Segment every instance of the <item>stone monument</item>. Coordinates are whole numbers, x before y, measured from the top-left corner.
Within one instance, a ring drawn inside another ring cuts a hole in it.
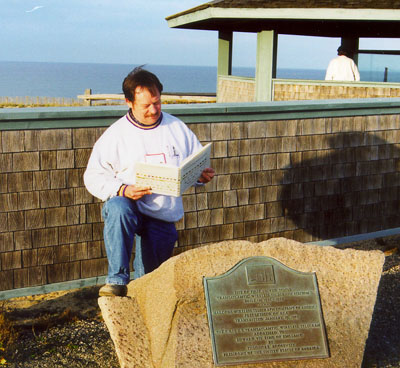
[[[253,243],[245,241],[227,241],[193,249],[170,259],[156,270],[128,284],[128,297],[100,297],[99,302],[103,317],[111,335],[122,368],[170,368],[174,367],[189,368],[211,368],[215,366],[203,283],[203,277],[212,277],[224,274],[244,259],[251,257],[269,257],[294,270],[305,273],[315,272],[317,278],[320,297],[329,348],[329,356],[324,358],[260,362],[246,364],[230,362],[230,367],[256,368],[269,367],[289,368],[361,367],[365,343],[367,339],[385,254],[379,251],[362,251],[351,249],[341,250],[329,247],[305,244],[282,238],[278,238],[259,243]]]

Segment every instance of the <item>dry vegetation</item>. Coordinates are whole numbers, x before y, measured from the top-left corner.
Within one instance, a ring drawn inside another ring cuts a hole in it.
[[[0,97],[0,108],[20,108],[43,107],[63,107],[86,106],[86,105],[83,99],[66,98],[56,97],[31,97],[28,96],[24,97]],[[180,98],[172,97],[163,99],[163,104],[180,104],[203,103],[211,103],[216,101],[205,101],[201,99],[197,100],[194,98]],[[93,106],[104,106],[125,105],[125,100],[93,100],[91,104]]]

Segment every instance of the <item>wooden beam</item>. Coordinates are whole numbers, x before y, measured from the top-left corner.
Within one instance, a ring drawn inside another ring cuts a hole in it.
[[[256,101],[272,101],[272,79],[276,77],[277,42],[277,33],[274,31],[263,31],[258,33],[257,38],[257,47],[256,70]]]
[[[218,36],[218,67],[217,71],[218,75],[232,75],[232,60],[233,38],[233,32],[226,31],[219,31]]]

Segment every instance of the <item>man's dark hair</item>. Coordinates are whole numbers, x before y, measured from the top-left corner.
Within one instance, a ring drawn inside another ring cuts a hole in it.
[[[349,56],[350,54],[349,50],[345,48],[345,47],[341,45],[337,50],[338,55],[342,55]]]
[[[134,102],[135,95],[135,91],[138,86],[147,88],[152,94],[156,94],[157,89],[161,95],[163,88],[163,86],[156,75],[142,68],[142,65],[133,69],[126,77],[123,82],[122,87],[125,97],[128,101]]]

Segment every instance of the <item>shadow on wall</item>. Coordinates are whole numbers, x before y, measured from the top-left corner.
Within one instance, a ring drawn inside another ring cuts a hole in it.
[[[349,132],[326,135],[321,135],[319,150],[307,151],[291,156],[291,163],[285,167],[281,185],[282,191],[278,194],[282,207],[282,212],[286,220],[286,228],[291,229],[287,222],[292,221],[292,229],[300,229],[313,237],[309,240],[327,239],[376,231],[400,226],[400,149],[399,145],[387,142],[377,135],[366,132]],[[307,139],[312,137],[303,136],[298,139]]]

